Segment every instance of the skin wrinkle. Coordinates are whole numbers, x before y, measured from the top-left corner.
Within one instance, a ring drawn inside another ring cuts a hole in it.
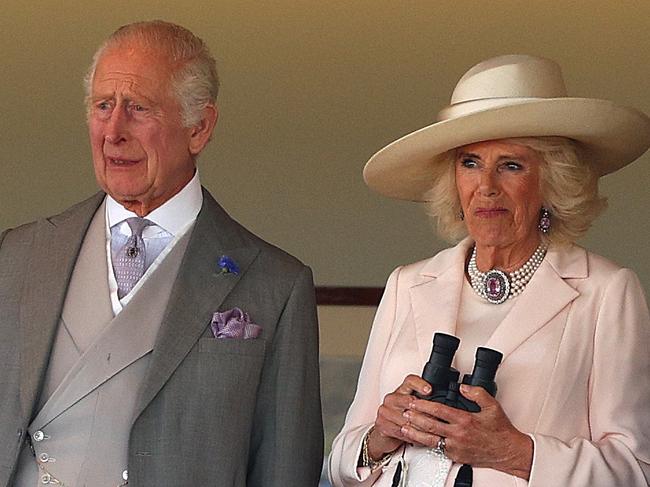
[[[141,216],[146,215],[178,193],[194,177],[196,157],[208,142],[217,118],[216,106],[210,105],[203,110],[203,119],[195,126],[185,127],[182,122],[181,105],[173,95],[171,84],[174,68],[154,50],[136,43],[125,49],[124,42],[107,49],[99,59],[93,80],[88,122],[96,178],[100,187],[125,207]]]
[[[488,141],[463,147],[458,152],[455,168],[456,184],[468,232],[475,240],[477,247],[477,265],[483,272],[495,267],[508,272],[523,265],[539,245],[540,239],[537,229],[537,221],[542,202],[540,176],[541,157],[530,148],[502,141]]]
[[[495,140],[468,145],[458,149],[454,167],[457,191],[465,217],[464,222],[470,235],[476,242],[478,268],[484,271],[496,267],[509,272],[519,267],[529,259],[541,241],[537,227],[542,201],[540,168],[543,163],[541,156],[531,148],[503,140]],[[533,451],[532,439],[514,427],[496,399],[478,386],[461,386],[461,394],[479,404],[481,412],[471,413],[441,404],[415,398],[415,394],[427,395],[430,391],[430,385],[417,375],[409,375],[395,391],[385,396],[368,439],[368,454],[376,461],[405,443],[430,447],[435,446],[441,437],[446,437],[446,455],[455,462],[494,469],[525,479],[529,478],[532,465]]]

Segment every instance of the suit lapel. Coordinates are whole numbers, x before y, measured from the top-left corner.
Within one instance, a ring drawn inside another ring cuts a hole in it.
[[[465,240],[455,247],[436,255],[430,262],[425,265],[420,273],[420,282],[411,287],[410,292],[419,351],[423,364],[429,359],[434,332],[441,332],[454,335],[456,331],[456,324],[459,310],[464,266],[467,252],[471,242]]]
[[[551,248],[526,289],[505,319],[497,328],[486,344],[487,347],[501,351],[504,355],[504,360],[520,345],[538,330],[544,326],[580,294],[564,280],[568,278],[584,278],[588,275],[586,251],[576,246],[561,249]],[[431,343],[434,331],[455,334],[462,291],[466,255],[473,242],[466,238],[455,247],[437,255],[425,265],[420,273],[420,281],[411,287],[410,292],[419,350],[423,361],[427,362],[431,349]]]
[[[258,248],[251,245],[238,227],[205,190],[202,210],[199,214],[178,273],[154,347],[149,368],[139,395],[134,418],[138,416],[155,396],[204,332],[211,321],[213,312],[217,311],[230,292],[245,275],[248,268],[259,252]],[[238,274],[230,273],[221,273],[217,264],[221,255],[227,255],[238,264],[240,270]]]
[[[582,278],[587,276],[587,270],[586,251],[577,247],[571,247],[562,251],[550,250],[542,263],[527,286],[526,291],[520,296],[510,312],[498,327],[488,341],[486,346],[503,352],[504,362],[510,354],[533,334],[552,320],[558,313],[579,296],[578,292],[566,282],[564,278]]]
[[[39,412],[33,423],[33,427],[40,429],[126,367],[130,365],[150,351],[154,338],[150,333],[151,326],[133,326],[134,323],[140,324],[147,323],[146,313],[142,313],[142,321],[137,321],[123,317],[118,317],[116,323],[99,336],[94,344],[90,346],[69,372],[50,398]]]
[[[36,225],[34,243],[25,284],[20,312],[21,346],[21,403],[23,416],[31,418],[41,387],[72,270],[86,231],[94,214],[104,197],[103,192],[98,194],[55,218],[39,221]]]
[[[34,422],[36,427],[40,428],[127,367],[143,357],[152,350],[164,308],[168,300],[171,287],[187,242],[187,236],[180,240],[120,314],[107,324],[66,375],[64,379],[40,412]]]

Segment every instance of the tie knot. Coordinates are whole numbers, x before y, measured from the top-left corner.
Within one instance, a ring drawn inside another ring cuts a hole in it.
[[[133,236],[141,237],[143,229],[148,226],[154,225],[154,223],[147,219],[138,217],[133,217],[126,219],[126,221],[130,228]]]

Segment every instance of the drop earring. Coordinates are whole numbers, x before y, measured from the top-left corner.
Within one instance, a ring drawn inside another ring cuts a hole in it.
[[[540,211],[539,221],[538,225],[538,229],[545,235],[549,233],[551,226],[551,214],[549,210],[544,207],[542,207]]]

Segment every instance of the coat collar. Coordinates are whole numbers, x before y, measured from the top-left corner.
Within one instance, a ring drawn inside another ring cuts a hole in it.
[[[154,347],[149,368],[140,391],[136,407],[135,420],[157,394],[206,329],[211,321],[213,313],[217,311],[233,288],[244,278],[249,267],[259,253],[259,249],[248,232],[230,218],[205,189],[203,206],[197,218],[166,309]],[[238,274],[221,274],[217,264],[221,255],[227,255],[237,263],[240,269]]]
[[[416,283],[411,287],[410,292],[413,314],[416,327],[416,335],[422,363],[426,362],[429,358],[433,334],[439,332],[455,335],[457,318],[459,310],[465,263],[465,257],[472,243],[466,239],[453,248],[444,250],[425,262],[416,278]]]
[[[566,280],[571,279],[582,279],[588,277],[587,252],[578,246],[572,245],[566,247],[551,247],[542,263],[529,283],[525,292],[518,297],[517,301],[505,319],[496,329],[486,346],[501,351],[505,361],[510,354],[529,337],[546,324],[565,307],[580,295]],[[456,322],[459,312],[466,257],[473,243],[472,239],[466,238],[454,247],[443,251],[424,263],[419,272],[416,281],[410,289],[410,293],[419,349],[423,362],[428,361],[433,333],[437,331],[454,335],[456,330]]]

